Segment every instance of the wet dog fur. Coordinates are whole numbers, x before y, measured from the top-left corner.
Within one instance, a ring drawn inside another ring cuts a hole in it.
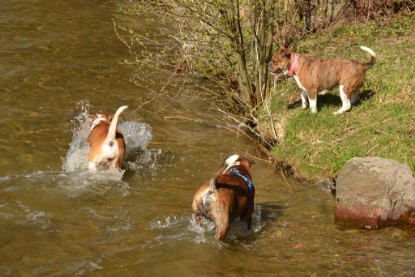
[[[123,170],[125,153],[125,141],[122,133],[117,127],[118,119],[121,112],[125,110],[128,106],[121,106],[116,112],[113,117],[111,115],[102,113],[90,115],[93,121],[90,134],[88,140],[90,148],[88,156],[88,166],[91,171],[104,170]]]
[[[236,155],[232,155],[226,159],[223,165],[225,168],[223,172],[210,180],[204,183],[194,195],[192,206],[196,222],[200,223],[202,217],[209,219],[215,223],[215,238],[218,240],[223,240],[227,237],[229,222],[239,217],[243,220],[247,222],[247,229],[250,230],[252,223],[252,215],[254,207],[254,197],[255,191],[250,189],[246,181],[241,177],[234,174],[230,174],[231,168],[236,168],[241,174],[250,180],[253,180],[249,171],[253,163],[252,160]]]

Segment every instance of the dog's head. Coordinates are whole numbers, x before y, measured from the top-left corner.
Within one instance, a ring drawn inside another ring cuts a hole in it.
[[[230,168],[236,166],[241,166],[247,169],[247,170],[251,168],[251,167],[254,163],[253,160],[243,157],[240,156],[236,154],[233,155],[225,159],[223,163],[223,167],[225,168],[224,172],[225,172]]]
[[[92,122],[91,126],[91,130],[100,123],[103,122],[111,122],[112,118],[112,115],[103,113],[96,113],[94,114],[90,114],[89,117]]]
[[[293,52],[287,49],[286,49],[284,45],[281,45],[280,49],[272,56],[272,60],[268,63],[268,68],[271,74],[273,74],[277,75],[283,73],[285,76],[288,72],[289,66],[292,53]]]
[[[89,116],[92,121],[93,121],[97,119],[99,119],[103,121],[109,121],[109,123],[112,119],[112,115],[103,113],[96,113],[94,114],[90,114]]]

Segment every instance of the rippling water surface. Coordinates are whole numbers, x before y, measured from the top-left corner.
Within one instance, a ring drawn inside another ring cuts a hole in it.
[[[113,20],[133,24],[136,29],[143,32],[150,28],[137,17],[120,13],[119,7],[131,5],[130,0],[103,1],[0,0],[0,25],[2,29],[0,39],[0,231],[0,276],[217,276],[412,276],[415,269],[414,234],[405,230],[390,228],[375,231],[346,229],[336,225],[333,218],[335,205],[334,199],[322,188],[303,184],[284,178],[259,156],[251,142],[228,131],[204,124],[214,112],[208,104],[184,96],[176,98],[161,97],[137,110],[150,93],[128,81],[136,74],[134,66],[122,64],[123,60],[132,58],[124,45],[118,40],[113,28]],[[223,244],[214,240],[212,223],[206,222],[197,227],[192,218],[191,203],[194,191],[218,169],[223,158],[234,153],[253,155],[256,161],[252,173],[257,192],[253,231],[246,231],[243,222],[233,222],[228,239]],[[120,126],[128,142],[126,170],[123,174],[106,173],[92,174],[86,171],[86,163],[88,126],[84,123],[88,112],[102,112],[113,113],[121,104],[130,106],[121,116]]]

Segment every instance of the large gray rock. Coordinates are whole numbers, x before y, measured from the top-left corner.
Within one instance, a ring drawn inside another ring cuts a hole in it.
[[[369,157],[365,158],[353,158],[347,162],[338,174],[336,181],[336,220],[342,222],[357,225],[360,227],[375,228],[383,226],[396,225],[401,224],[415,226],[415,179],[410,169],[407,165],[401,164],[393,160],[376,157]]]

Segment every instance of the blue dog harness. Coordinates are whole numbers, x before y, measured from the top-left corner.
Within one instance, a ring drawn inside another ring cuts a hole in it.
[[[229,172],[229,174],[233,174],[238,176],[242,178],[248,185],[249,190],[254,193],[255,193],[255,188],[253,182],[248,178],[242,174],[235,168],[231,168]]]

